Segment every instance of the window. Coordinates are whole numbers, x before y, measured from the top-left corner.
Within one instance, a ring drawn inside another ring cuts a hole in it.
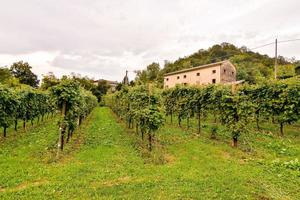
[[[177,79],[180,79],[180,76],[177,76]]]
[[[184,75],[183,78],[186,78],[186,75]]]
[[[232,75],[234,75],[234,72],[232,72]]]
[[[212,79],[212,82],[213,84],[216,83],[216,79]]]
[[[215,74],[216,72],[216,70],[212,70],[212,73]]]
[[[167,81],[170,79],[166,78],[166,82]]]
[[[187,84],[188,83],[184,83],[185,87]]]
[[[226,73],[226,69],[224,69],[224,73]]]
[[[197,76],[200,76],[200,73],[198,71]]]

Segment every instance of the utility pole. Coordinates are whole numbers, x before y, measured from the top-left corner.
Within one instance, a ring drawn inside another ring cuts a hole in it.
[[[275,62],[274,71],[275,81],[277,78],[277,37],[275,40]]]

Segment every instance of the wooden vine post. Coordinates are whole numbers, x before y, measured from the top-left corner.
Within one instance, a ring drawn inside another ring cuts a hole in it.
[[[238,144],[238,135],[240,134],[239,131],[240,130],[233,130],[232,143],[232,147],[237,148]],[[237,92],[237,88],[236,84],[233,83],[231,87],[231,91],[233,96],[235,96]],[[236,112],[235,111],[233,118],[234,116],[234,122],[236,125],[239,121],[239,117],[237,113],[237,111],[237,110],[234,109]],[[238,109],[237,107],[236,109]],[[237,105],[237,102],[236,103]]]
[[[64,101],[62,107],[61,113],[61,117],[62,121],[59,129],[60,130],[59,135],[58,151],[59,153],[59,151],[63,151],[64,145],[64,136],[66,129],[65,119],[66,111],[67,110],[66,107],[67,107],[66,105],[66,101]]]
[[[152,151],[152,139],[151,130],[149,130],[148,133],[149,149],[149,151]],[[151,82],[149,82],[148,85],[148,96],[149,102],[148,103],[148,107],[150,107],[151,101],[151,96],[150,98],[151,94]]]

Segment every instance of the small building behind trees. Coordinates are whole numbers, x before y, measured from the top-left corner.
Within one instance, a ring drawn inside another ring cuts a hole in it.
[[[95,80],[93,81],[94,85],[98,86],[99,83],[106,82],[109,87],[109,88],[113,93],[116,89],[116,88],[119,83],[116,81],[107,80],[103,79],[98,79],[100,80]]]

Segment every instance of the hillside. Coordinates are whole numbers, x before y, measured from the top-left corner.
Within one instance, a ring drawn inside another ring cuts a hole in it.
[[[186,57],[180,58],[173,62],[166,61],[164,65],[161,69],[158,63],[153,63],[146,67],[148,68],[137,73],[136,82],[158,81],[161,85],[163,81],[163,74],[183,69],[211,63],[226,60],[230,60],[236,66],[238,71],[237,76],[238,80],[245,80],[250,83],[256,83],[263,79],[269,79],[274,77],[274,64],[275,60],[267,55],[263,55],[259,53],[251,51],[246,47],[237,47],[232,44],[226,43],[221,43],[223,44],[218,44],[211,47],[206,50],[202,49],[195,53]],[[294,66],[299,64],[300,62],[296,60],[291,60],[287,59],[282,56],[278,56],[278,63],[279,67],[278,74],[282,78],[294,76],[295,74]]]

